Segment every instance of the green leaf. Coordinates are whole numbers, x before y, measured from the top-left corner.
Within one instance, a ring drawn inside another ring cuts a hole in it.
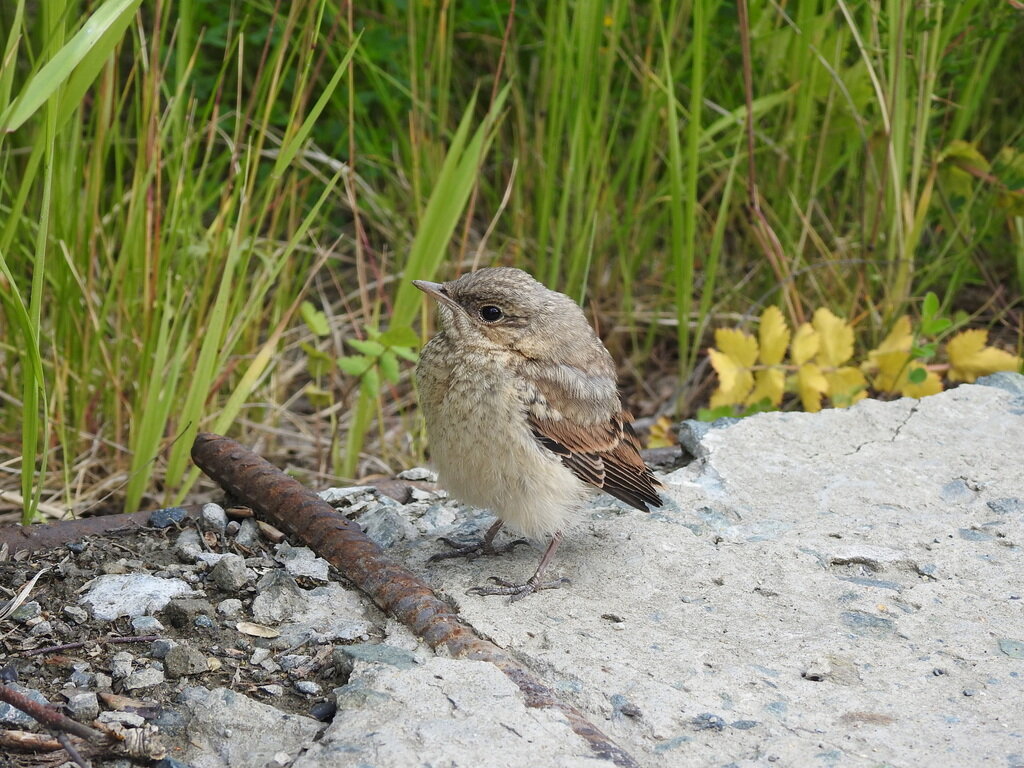
[[[410,326],[398,326],[390,328],[378,337],[378,341],[386,346],[391,347],[401,346],[404,347],[414,347],[419,345],[420,337]]]
[[[937,342],[929,342],[931,343],[915,344],[911,346],[911,356],[915,359],[924,359],[934,357],[937,347]]]
[[[416,352],[404,346],[393,346],[390,350],[400,357],[410,362],[417,363],[419,358]]]
[[[911,384],[922,384],[927,378],[927,369],[920,367],[913,367],[907,372],[908,379]]]
[[[398,362],[397,358],[392,350],[387,350],[377,359],[381,374],[387,382],[388,381],[393,384],[397,384],[399,380],[400,374]]]
[[[702,408],[698,410],[697,417],[699,421],[706,422],[710,422],[723,417],[734,417],[738,415],[734,406],[730,404],[709,408]]]
[[[385,348],[382,344],[376,341],[369,340],[347,339],[347,343],[361,353],[374,358],[378,357],[384,352]]]
[[[334,360],[330,355],[306,342],[300,342],[300,348],[307,354],[307,367],[311,376],[318,378],[327,374],[334,364]]]
[[[278,153],[277,159],[271,174],[274,179],[279,178],[285,169],[290,164],[301,147],[305,142],[316,122],[328,104],[334,91],[347,69],[349,63],[357,48],[362,35],[362,30],[353,43],[340,63],[328,84],[323,89],[318,100],[309,112],[299,129],[291,136],[285,139]]]
[[[303,301],[300,306],[300,313],[303,320],[312,333],[321,337],[329,335],[329,325],[325,313],[318,309],[310,301]]]
[[[378,371],[376,367],[369,367],[361,379],[361,394],[365,394],[372,397],[376,397],[379,392],[380,386],[380,380]]]
[[[939,309],[939,301],[937,295],[933,292],[929,291],[925,297],[922,306],[922,317],[924,321],[934,318],[937,314]]]
[[[472,97],[452,138],[421,219],[405,265],[404,274],[421,279],[431,280],[448,253],[449,243],[483,166],[483,159],[494,135],[494,129],[512,84],[508,83],[498,93],[482,123],[470,136],[470,129],[476,117],[476,96]],[[402,280],[398,286],[391,319],[398,326],[411,325],[421,305],[422,295],[409,280]]]
[[[352,376],[361,377],[365,376],[367,372],[374,367],[374,359],[366,356],[359,355],[340,357],[335,361],[339,369]]]
[[[20,94],[0,117],[0,131],[9,132],[16,130],[34,114],[53,94],[71,78],[79,64],[91,54],[95,55],[94,48],[109,30],[117,24],[125,28],[142,0],[108,0],[99,7],[72,38],[39,70],[25,86]],[[107,38],[103,41],[109,48],[100,52],[105,57],[112,53],[115,40]],[[96,66],[92,72],[93,78],[100,69]]]
[[[935,336],[940,334],[952,326],[952,322],[949,318],[941,317],[934,317],[922,322],[921,333],[927,336]]]

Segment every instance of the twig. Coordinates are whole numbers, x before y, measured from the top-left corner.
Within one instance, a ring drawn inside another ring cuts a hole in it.
[[[97,639],[81,641],[23,651],[18,654],[25,657],[64,651],[83,647],[90,644],[121,644],[141,642],[152,642],[160,638],[158,635],[147,635],[143,636],[125,636],[98,638]]]
[[[67,753],[73,762],[81,768],[91,768],[91,764],[80,755],[71,742],[69,736],[65,733],[60,733],[56,735],[58,741]]]

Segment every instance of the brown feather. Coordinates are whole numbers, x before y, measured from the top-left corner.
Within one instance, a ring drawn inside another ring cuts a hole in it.
[[[639,452],[640,444],[630,424],[631,417],[624,410],[605,422],[583,425],[564,419],[548,419],[529,415],[530,427],[542,445],[558,455],[566,467],[582,480],[643,511],[649,511],[648,505],[660,508],[662,501],[656,489],[660,485],[644,462]]]

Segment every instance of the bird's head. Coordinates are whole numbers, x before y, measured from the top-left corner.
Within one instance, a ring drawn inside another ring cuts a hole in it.
[[[581,366],[607,355],[579,306],[566,295],[550,290],[524,271],[514,268],[501,267],[480,269],[445,283],[414,281],[414,285],[438,301],[441,328],[456,344],[483,349],[499,348],[516,353],[529,360]]]

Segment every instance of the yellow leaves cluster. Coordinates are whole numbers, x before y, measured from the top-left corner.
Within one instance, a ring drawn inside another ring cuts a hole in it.
[[[826,309],[816,310],[812,323],[804,323],[792,334],[778,307],[770,306],[762,313],[758,338],[735,329],[718,329],[715,334],[716,347],[709,350],[711,362],[719,377],[720,385],[711,398],[710,407],[739,404],[750,406],[767,401],[773,406],[779,406],[788,384],[799,394],[806,411],[820,411],[822,398],[828,396],[835,405],[849,405],[866,396],[867,381],[858,369],[844,364],[852,357],[854,337],[852,327]],[[782,365],[788,347],[792,365]]]
[[[905,396],[918,398],[943,391],[943,384],[936,372],[928,370],[921,362],[911,359],[914,340],[909,317],[903,316],[896,323],[890,333],[877,348],[868,353],[868,360],[862,365],[862,369],[873,375],[873,386],[880,391],[898,393]]]
[[[986,330],[966,330],[951,338],[945,347],[949,366],[927,366],[920,359],[909,317],[901,317],[881,344],[858,366],[849,364],[854,352],[854,329],[849,323],[823,308],[816,310],[811,323],[804,323],[792,333],[779,308],[772,306],[763,311],[757,338],[737,329],[717,329],[714,348],[709,349],[709,358],[719,378],[719,386],[710,399],[711,409],[734,405],[749,407],[767,404],[778,408],[786,391],[797,393],[806,412],[819,411],[826,397],[833,407],[846,407],[868,396],[868,390],[918,398],[942,391],[944,384],[936,369],[946,369],[949,382],[972,382],[979,376],[999,371],[1019,370],[1024,363],[1020,357],[988,345]],[[789,363],[783,363],[788,348]]]

